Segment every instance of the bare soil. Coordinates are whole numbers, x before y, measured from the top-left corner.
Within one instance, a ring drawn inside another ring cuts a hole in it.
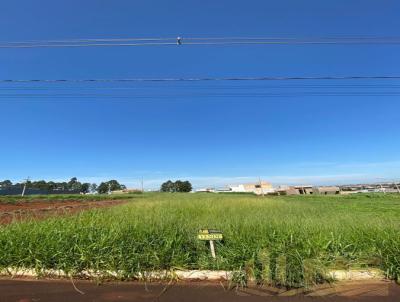
[[[15,220],[19,221],[27,219],[42,219],[56,215],[66,215],[75,213],[94,208],[99,208],[115,206],[127,202],[126,200],[115,200],[93,201],[41,201],[37,201],[10,203],[11,204],[4,203],[0,203],[0,224],[8,224]]]
[[[98,285],[94,282],[84,281],[48,280],[0,279],[0,302],[31,302],[38,301],[42,302],[51,301],[122,301],[166,301],[188,301],[192,302],[201,301],[211,302],[216,301],[226,302],[245,301],[261,301],[265,302],[272,301],[328,301],[355,301],[365,302],[380,301],[397,301],[400,296],[400,287],[392,282],[384,281],[339,283],[334,285],[323,285],[307,290],[285,290],[277,288],[256,286],[247,288],[235,288],[226,283],[207,283],[201,282],[183,283],[153,283],[125,282],[111,282]]]

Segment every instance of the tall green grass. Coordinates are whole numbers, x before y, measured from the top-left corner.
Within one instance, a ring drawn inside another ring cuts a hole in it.
[[[40,269],[60,269],[73,273],[89,269],[101,272],[117,271],[122,279],[131,278],[139,272],[178,269],[214,269],[233,270],[237,272],[236,277],[242,281],[254,277],[258,282],[294,287],[306,286],[325,279],[324,271],[333,268],[382,268],[388,277],[396,279],[400,277],[400,196],[392,195],[266,197],[208,194],[166,194],[145,194],[133,202],[112,208],[87,211],[75,216],[11,224],[0,228],[0,267],[20,267]],[[206,242],[196,240],[197,231],[202,228],[217,228],[224,232],[224,240],[216,244],[217,259],[213,260]]]

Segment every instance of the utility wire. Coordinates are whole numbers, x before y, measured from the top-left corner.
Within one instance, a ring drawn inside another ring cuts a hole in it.
[[[394,75],[396,76],[305,76],[281,77],[277,76],[265,77],[220,77],[178,78],[125,78],[105,79],[107,78],[99,79],[0,79],[0,83],[97,83],[132,82],[215,82],[242,81],[303,81],[320,80],[327,81],[332,80],[336,81],[341,80],[400,80],[400,76]]]
[[[383,84],[357,84],[353,85],[333,84],[308,85],[310,84],[296,85],[291,84],[289,85],[279,85],[255,86],[243,85],[205,86],[203,85],[199,86],[195,85],[189,86],[186,85],[182,88],[189,89],[195,89],[220,90],[246,90],[251,89],[252,91],[257,90],[262,90],[269,89],[267,90],[282,89],[298,89],[300,88],[315,89],[319,90],[328,88],[333,89],[341,89],[339,90],[348,89],[359,88],[372,90],[382,88],[390,88],[399,89],[400,85],[390,84],[387,85]],[[151,85],[149,86],[116,86],[118,87],[110,86],[67,86],[22,86],[18,85],[16,86],[1,86],[1,92],[8,91],[22,91],[20,90],[29,91],[64,91],[87,90],[92,91],[103,90],[116,92],[125,91],[140,91],[153,90],[156,86]],[[161,87],[164,89],[175,89],[183,86],[171,85]]]
[[[172,45],[176,45],[176,43],[171,43],[162,42],[158,43],[119,43],[109,44],[105,43],[75,44],[24,44],[18,45],[0,44],[0,48],[64,48],[87,47],[99,47],[122,46],[153,46]]]
[[[219,98],[226,98],[233,99],[244,98],[249,99],[279,97],[303,97],[307,96],[314,97],[332,96],[339,97],[343,96],[360,97],[370,97],[383,96],[387,97],[396,96],[400,96],[400,91],[391,91],[365,92],[361,91],[349,92],[338,92],[334,91],[320,92],[315,92],[308,91],[304,92],[290,92],[254,93],[191,93],[169,94],[153,94],[123,95],[107,94],[85,93],[76,93],[72,94],[58,93],[43,93],[33,94],[29,93],[17,94],[0,94],[0,99],[14,99],[55,98],[78,99],[128,99],[132,100],[139,99],[158,99],[156,100],[166,99],[170,100],[179,99],[189,100],[195,98],[210,98],[214,99]]]
[[[89,38],[87,39],[76,39],[54,40],[30,40],[26,41],[0,42],[0,44],[45,44],[56,43],[54,44],[61,43],[68,43],[101,42],[132,42],[155,41],[176,41],[176,38]]]
[[[295,45],[320,44],[400,44],[400,37],[362,37],[328,37],[306,38],[285,38],[245,37],[210,37],[206,38],[190,37],[162,38],[110,38],[78,39],[30,41],[12,42],[0,42],[0,48],[48,48],[89,47],[105,47],[128,46],[151,46],[194,45],[283,45],[287,45],[291,44]]]
[[[175,37],[164,38],[158,37],[154,38],[97,38],[75,39],[51,40],[30,40],[26,41],[0,42],[0,44],[16,44],[49,43],[69,43],[92,42],[127,42],[150,41],[176,42],[178,38],[182,41],[221,41],[322,41],[350,41],[348,40],[359,41],[363,40],[370,41],[396,41],[400,40],[400,37],[392,36],[385,37],[361,36],[348,36],[346,37],[316,37],[312,38],[286,37]]]

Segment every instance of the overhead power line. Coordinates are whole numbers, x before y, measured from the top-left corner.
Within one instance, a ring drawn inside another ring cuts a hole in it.
[[[219,81],[223,82],[230,81],[296,81],[305,80],[303,81],[320,80],[325,81],[332,80],[336,81],[343,80],[400,80],[400,75],[386,76],[379,75],[377,76],[300,76],[284,77],[276,76],[254,77],[199,77],[177,78],[120,78],[108,79],[104,78],[94,79],[0,79],[0,83],[96,83],[131,82],[206,82]]]
[[[106,99],[147,100],[159,100],[163,99],[170,100],[176,100],[180,99],[184,100],[188,100],[200,98],[223,99],[243,99],[241,98],[250,99],[277,98],[285,97],[286,98],[311,97],[381,97],[400,97],[400,92],[393,91],[385,92],[363,92],[359,91],[353,92],[334,92],[336,91],[318,92],[307,91],[305,92],[301,92],[287,93],[283,92],[269,93],[219,93],[200,93],[164,94],[144,95],[146,94],[132,95],[97,94],[85,94],[81,93],[69,94],[49,93],[41,94],[0,94],[0,99],[24,99],[26,100],[35,99]]]
[[[302,76],[280,77],[275,76],[263,77],[200,77],[178,78],[139,78],[91,79],[0,79],[0,99],[16,99],[20,100],[39,99],[115,99],[135,101],[148,100],[178,100],[203,98],[222,99],[238,99],[242,98],[251,99],[276,98],[285,97],[291,98],[304,97],[342,97],[346,96],[353,97],[400,97],[400,76],[381,75],[371,76],[355,76],[345,75],[343,76]],[[176,90],[177,85],[186,89]],[[160,90],[154,90],[155,86],[163,88]],[[261,82],[269,85],[259,85]],[[287,88],[293,88],[290,92]]]
[[[199,45],[290,45],[325,44],[400,44],[400,37],[381,37],[361,36],[359,37],[325,37],[303,38],[264,37],[206,37],[208,38],[192,37],[148,38],[103,38],[52,40],[19,41],[13,42],[0,42],[0,48],[56,48],[79,47],[119,47],[124,46],[128,47],[139,46],[146,46]]]
[[[332,82],[321,84],[308,84],[302,83],[298,84],[294,84],[294,82],[290,82],[290,85],[286,84],[271,85],[245,85],[241,84],[213,85],[185,85],[184,89],[197,89],[197,88],[213,90],[222,90],[238,91],[250,89],[253,91],[255,90],[272,89],[305,89],[327,89],[325,88],[334,89],[352,89],[359,88],[371,90],[381,88],[386,89],[391,88],[396,89],[400,89],[400,83],[396,84],[388,84],[384,82],[376,83],[365,83],[361,84],[353,82],[349,84],[339,84]],[[67,86],[63,85],[53,86],[52,84],[48,85],[41,85],[37,86],[31,85],[28,86],[15,84],[10,86],[1,86],[1,92],[10,91],[58,91],[74,91],[78,90],[99,91],[104,91],[104,90],[117,92],[132,91],[144,91],[153,89],[157,86],[152,85],[140,86],[111,86],[107,85],[93,86],[86,85],[82,86]],[[179,83],[175,83],[178,85],[170,85],[164,86],[161,88],[170,90],[178,87]]]
[[[24,44],[14,45],[4,44],[0,44],[0,48],[65,48],[86,47],[94,47],[127,46],[153,46],[172,45],[176,45],[176,43],[171,43],[163,42],[155,43],[157,42],[153,43],[89,43],[83,44],[85,43],[75,44]]]

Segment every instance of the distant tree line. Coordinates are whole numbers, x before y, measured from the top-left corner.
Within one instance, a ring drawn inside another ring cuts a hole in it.
[[[113,191],[126,189],[126,186],[121,184],[117,180],[112,180],[105,182],[100,183],[100,185],[93,183],[83,183],[79,181],[76,177],[72,177],[69,182],[56,182],[50,181],[46,182],[45,180],[33,181],[28,180],[27,182],[17,183],[13,183],[9,180],[0,181],[0,189],[17,188],[22,188],[26,183],[26,188],[34,189],[38,189],[43,191],[52,192],[56,193],[57,191],[68,192],[68,191],[76,193],[94,193],[96,192],[100,194],[108,193],[109,191]]]
[[[167,180],[169,181],[163,183],[161,186],[160,191],[163,192],[189,192],[192,190],[192,186],[190,182],[188,181],[182,181],[178,180],[174,182],[170,181],[172,180]]]

